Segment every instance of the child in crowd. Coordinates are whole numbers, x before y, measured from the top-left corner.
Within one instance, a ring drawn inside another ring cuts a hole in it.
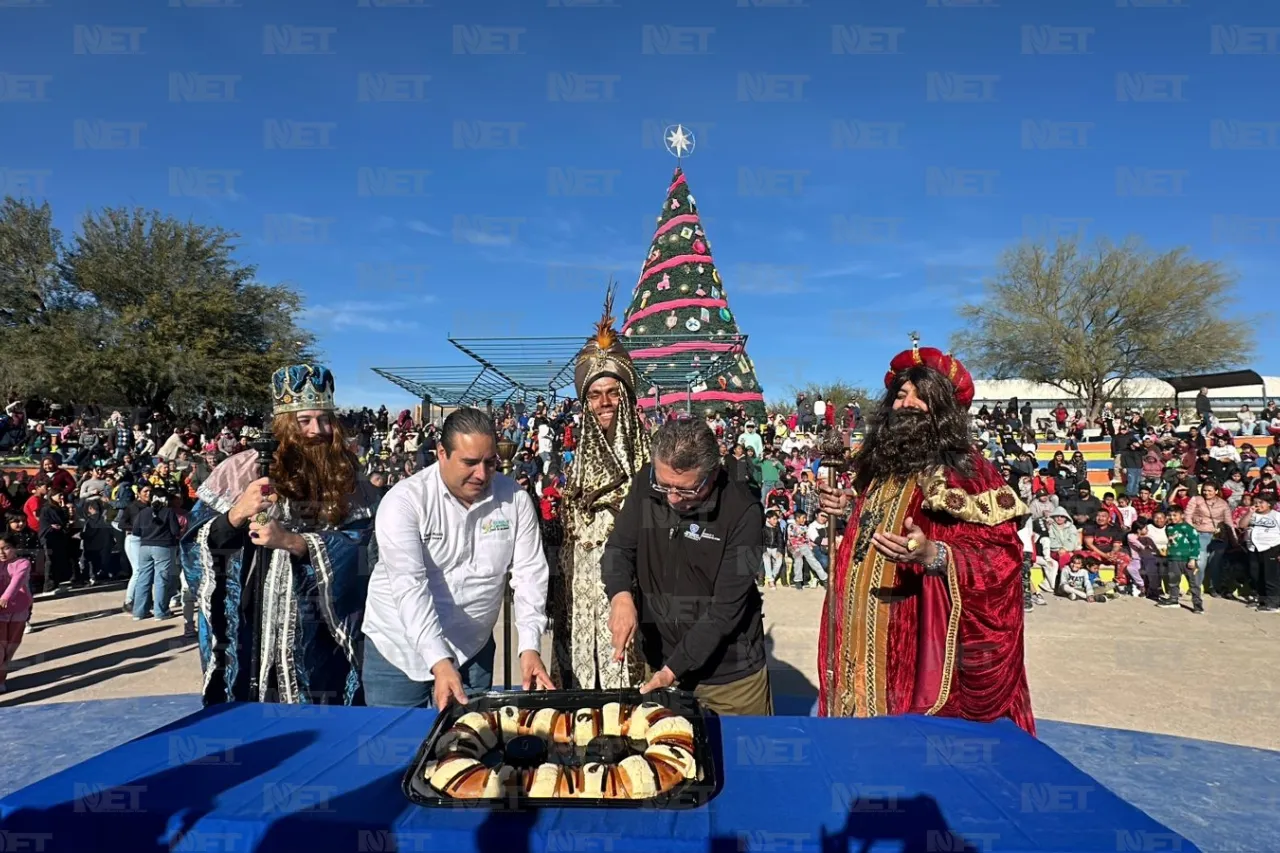
[[[1280,513],[1275,510],[1274,498],[1269,492],[1254,496],[1252,512],[1249,518],[1248,547],[1253,568],[1252,572],[1259,597],[1258,613],[1280,613]]]
[[[0,536],[0,612],[0,694],[7,690],[5,683],[8,667],[22,641],[30,611],[32,599],[29,589],[30,561],[18,554],[19,541],[13,534],[7,532]]]
[[[787,545],[792,558],[791,580],[793,588],[798,589],[804,587],[804,570],[807,564],[812,576],[809,586],[826,585],[827,574],[814,555],[806,524],[807,516],[802,512],[796,512],[794,522],[789,527],[787,533]]]
[[[1127,538],[1131,557],[1129,575],[1144,593],[1147,598],[1158,598],[1161,584],[1159,573],[1159,554],[1156,544],[1150,535],[1150,522],[1146,519],[1138,519],[1133,524]]]
[[[1153,519],[1159,508],[1159,502],[1155,500],[1150,486],[1144,486],[1140,488],[1138,498],[1131,503],[1136,513],[1137,517],[1142,518]]]
[[[1106,601],[1105,596],[1094,594],[1094,580],[1097,576],[1097,561],[1093,559],[1087,559],[1082,553],[1074,553],[1063,572],[1062,582],[1063,594],[1072,600],[1097,601]]]
[[[773,509],[765,514],[765,527],[763,532],[764,546],[763,563],[764,581],[768,588],[775,588],[777,579],[784,566],[784,558],[783,554],[786,547],[786,539],[783,531],[779,524],[779,513]]]
[[[1165,529],[1168,539],[1165,579],[1167,595],[1157,601],[1157,606],[1165,608],[1179,608],[1181,578],[1187,577],[1193,602],[1193,613],[1204,613],[1201,590],[1195,580],[1200,549],[1198,532],[1192,525],[1186,522],[1183,508],[1176,505],[1169,510],[1170,522]]]
[[[1118,517],[1118,526],[1125,530],[1131,530],[1138,518],[1138,512],[1131,504],[1131,498],[1127,495],[1121,495],[1116,500],[1116,509],[1114,516]]]
[[[1117,502],[1115,494],[1111,492],[1104,493],[1103,503],[1103,507],[1109,514],[1111,524],[1118,527],[1124,527]]]

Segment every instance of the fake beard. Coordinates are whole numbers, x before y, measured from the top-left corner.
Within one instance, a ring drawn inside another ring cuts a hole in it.
[[[350,462],[342,448],[329,441],[318,443],[290,443],[281,457],[287,470],[301,473],[300,477],[291,478],[292,482],[300,487],[301,494],[287,496],[297,504],[298,510],[304,518],[315,519],[321,512],[329,509],[338,496],[326,494],[326,486],[335,482],[340,474],[350,467]]]
[[[944,462],[940,436],[934,421],[928,413],[913,409],[897,409],[883,414],[870,439],[865,445],[866,457],[859,460],[864,466],[869,466],[867,472],[873,480],[891,476],[904,477],[920,473]]]

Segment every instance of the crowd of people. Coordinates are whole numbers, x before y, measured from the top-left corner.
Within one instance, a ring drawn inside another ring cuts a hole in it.
[[[1092,422],[1060,405],[1038,417],[1029,404],[1014,400],[970,412],[973,444],[1026,506],[1018,527],[1023,554],[1024,611],[1046,603],[1048,596],[1101,603],[1120,595],[1144,596],[1164,608],[1180,607],[1181,583],[1188,583],[1194,613],[1204,613],[1203,597],[1235,598],[1266,612],[1280,612],[1280,519],[1276,495],[1280,442],[1256,448],[1248,438],[1277,433],[1280,410],[1269,400],[1255,417],[1242,406],[1232,427],[1197,399],[1197,422],[1184,430],[1180,411],[1167,406],[1150,420],[1137,410],[1121,412],[1108,405]],[[3,445],[40,458],[37,474],[0,473],[0,510],[6,515],[6,534],[0,538],[0,566],[29,565],[0,579],[4,656],[8,660],[31,626],[32,595],[128,579],[123,605],[135,618],[170,619],[180,608],[187,636],[196,636],[195,586],[181,568],[180,549],[203,485],[222,462],[249,449],[268,427],[268,417],[205,411],[181,416],[169,411],[104,412],[95,404],[75,409],[12,397],[0,427]],[[834,542],[819,492],[829,479],[823,439],[832,430],[846,446],[834,479],[838,490],[854,485],[852,460],[866,424],[858,401],[843,406],[798,394],[794,408],[754,420],[742,406],[706,411],[700,417],[714,438],[727,479],[744,487],[763,507],[763,552],[755,578],[757,589],[826,587],[847,520],[838,514]],[[484,408],[518,487],[534,501],[548,565],[562,564],[567,506],[587,413],[581,398],[516,400]],[[385,408],[335,412],[354,459],[377,497],[436,463],[442,442],[442,419],[415,418],[407,409],[394,416]],[[1080,442],[1108,440],[1114,465],[1114,488],[1096,497]],[[691,415],[672,407],[633,413],[644,434]],[[1064,439],[1067,448],[1042,464],[1037,457],[1040,443]],[[1033,589],[1029,575],[1038,566],[1044,579]],[[1114,580],[1102,581],[1102,569],[1112,569]]]
[[[1098,498],[1090,482],[1088,462],[1079,450],[1056,451],[1046,465],[1038,462],[1036,434],[1022,429],[1032,418],[1031,406],[1012,398],[1007,405],[982,406],[974,417],[980,443],[1032,511],[1021,533],[1028,566],[1039,566],[1045,576],[1036,589],[1027,588],[1025,608],[1046,603],[1045,594],[1099,603],[1119,595],[1145,596],[1164,608],[1180,608],[1181,587],[1185,577],[1194,613],[1204,613],[1203,597],[1239,600],[1265,613],[1280,612],[1280,575],[1277,568],[1276,508],[1280,443],[1272,442],[1259,449],[1248,439],[1268,433],[1280,437],[1280,407],[1268,399],[1256,418],[1245,404],[1238,409],[1234,427],[1215,413],[1204,388],[1197,397],[1195,421],[1183,431],[1183,413],[1168,405],[1149,420],[1140,410],[1117,411],[1108,404],[1094,423],[1095,440],[1109,442],[1107,472],[1113,487]],[[1055,421],[1067,421],[1069,436],[1084,438],[1083,426],[1060,406],[1050,414]],[[1100,570],[1114,569],[1114,580],[1102,583]]]

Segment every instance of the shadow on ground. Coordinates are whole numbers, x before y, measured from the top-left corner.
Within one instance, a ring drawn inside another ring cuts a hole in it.
[[[8,679],[8,690],[24,692],[0,703],[0,708],[42,701],[96,684],[121,674],[142,672],[170,659],[173,654],[195,646],[194,638],[169,637],[146,644],[100,655],[80,661],[24,674],[24,669]]]

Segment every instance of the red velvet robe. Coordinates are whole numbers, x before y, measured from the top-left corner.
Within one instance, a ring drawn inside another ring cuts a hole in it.
[[[857,501],[833,566],[821,627],[819,647],[820,716],[872,716],[886,714],[932,714],[987,722],[1006,716],[1033,735],[1035,730],[1024,661],[1024,618],[1021,573],[1022,552],[1014,520],[1027,510],[989,462],[975,455],[975,475],[964,479],[951,469],[904,484],[875,483]],[[927,576],[918,564],[895,564],[878,555],[869,539],[876,528],[901,535],[905,518],[912,518],[926,536],[949,547],[946,573]]]

